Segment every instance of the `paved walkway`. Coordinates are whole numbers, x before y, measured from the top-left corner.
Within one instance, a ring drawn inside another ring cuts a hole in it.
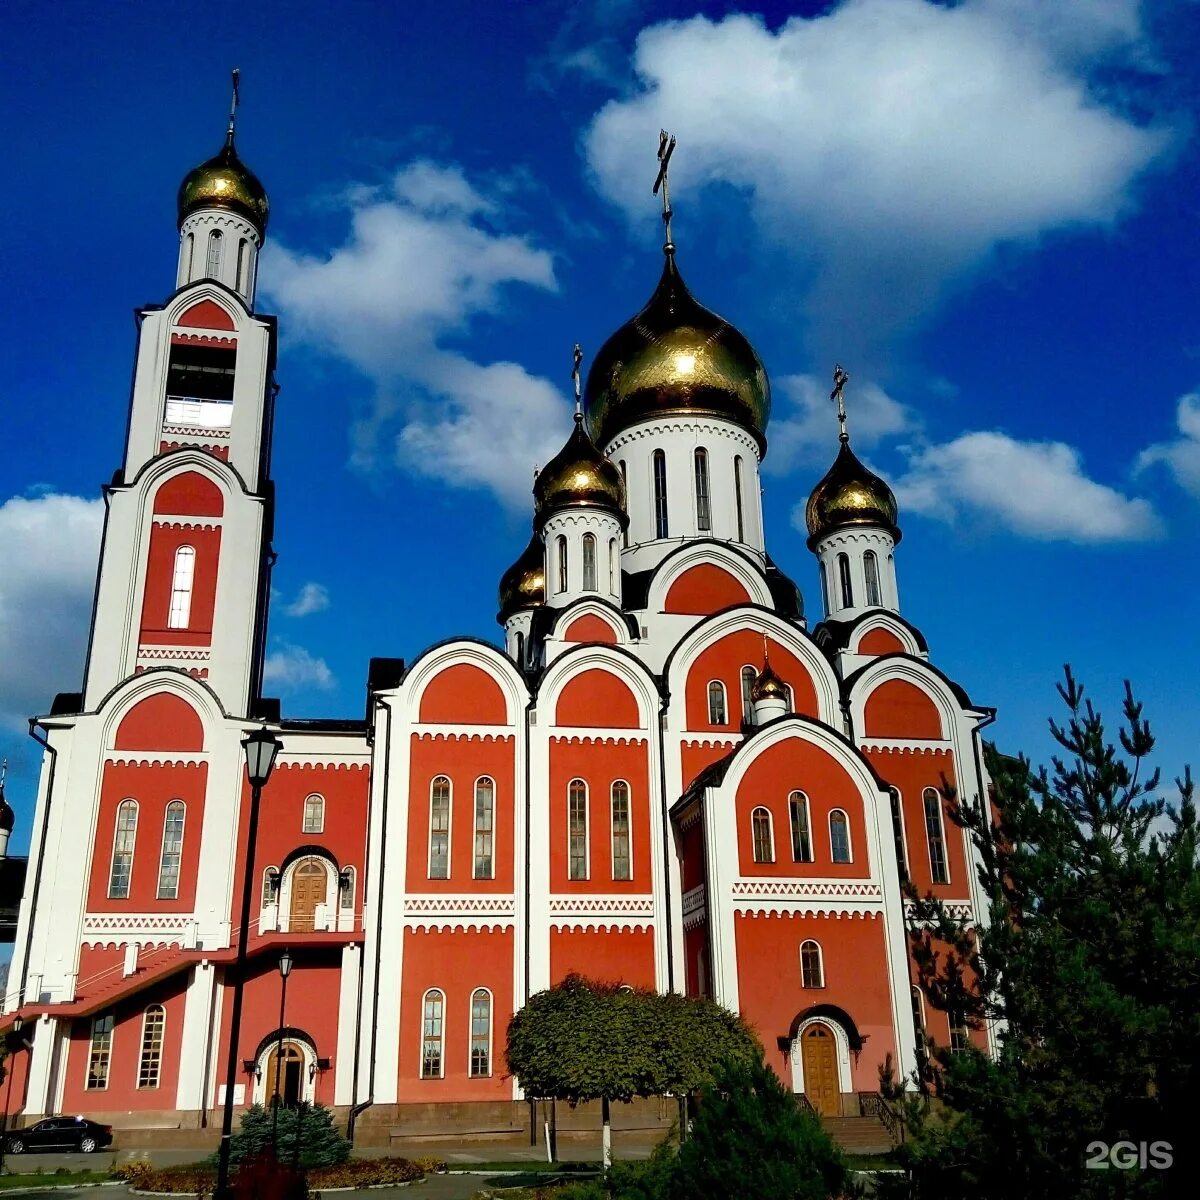
[[[460,1173],[430,1176],[424,1183],[416,1186],[330,1193],[330,1200],[359,1196],[385,1200],[469,1200],[485,1187],[491,1188],[504,1184],[519,1186],[521,1177],[515,1175],[504,1178]],[[4,1189],[0,1194],[6,1200],[125,1200],[134,1196],[127,1187],[107,1185],[101,1188],[94,1187],[45,1190],[52,1182],[52,1176],[40,1182],[38,1188],[24,1189]]]

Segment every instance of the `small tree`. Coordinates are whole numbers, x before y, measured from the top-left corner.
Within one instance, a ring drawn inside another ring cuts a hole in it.
[[[233,1135],[230,1154],[233,1164],[266,1156],[275,1157],[284,1164],[294,1163],[304,1168],[339,1164],[348,1160],[350,1153],[350,1142],[334,1127],[332,1111],[321,1105],[304,1105],[294,1108],[281,1108],[278,1114],[278,1146],[272,1144],[273,1120],[271,1110],[256,1103],[243,1114],[240,1129]]]

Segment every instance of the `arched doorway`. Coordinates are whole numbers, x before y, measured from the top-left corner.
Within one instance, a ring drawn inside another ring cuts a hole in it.
[[[292,932],[310,932],[316,929],[316,907],[327,902],[327,872],[323,863],[314,857],[300,862],[292,874],[288,929]]]
[[[825,1022],[815,1021],[803,1028],[798,1035],[800,1065],[802,1072],[804,1094],[816,1112],[823,1116],[839,1116],[841,1110],[837,1044],[833,1029]]]
[[[268,1052],[265,1076],[265,1099],[268,1104],[272,1102],[276,1094],[277,1081],[280,1103],[285,1107],[295,1107],[305,1095],[305,1056],[302,1050],[295,1042],[285,1041],[281,1050],[278,1044]]]

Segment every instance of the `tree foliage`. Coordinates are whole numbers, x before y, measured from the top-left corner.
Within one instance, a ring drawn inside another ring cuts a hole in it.
[[[293,1108],[281,1107],[278,1113],[277,1130],[277,1159],[284,1164],[297,1163],[300,1167],[309,1168],[344,1163],[350,1156],[350,1142],[334,1127],[332,1111],[322,1105],[306,1105]],[[273,1147],[274,1115],[270,1109],[257,1103],[244,1112],[238,1132],[233,1135],[230,1156],[234,1164],[264,1156],[272,1156]]]

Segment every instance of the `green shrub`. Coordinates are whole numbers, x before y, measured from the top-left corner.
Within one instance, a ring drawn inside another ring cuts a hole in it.
[[[334,1127],[332,1111],[319,1105],[279,1109],[277,1124],[277,1146],[273,1145],[274,1115],[271,1109],[256,1104],[243,1113],[240,1130],[232,1137],[231,1162],[236,1165],[244,1160],[274,1153],[280,1162],[287,1164],[295,1163],[304,1168],[333,1165],[345,1162],[350,1156],[350,1142]],[[216,1155],[209,1162],[216,1163]]]

